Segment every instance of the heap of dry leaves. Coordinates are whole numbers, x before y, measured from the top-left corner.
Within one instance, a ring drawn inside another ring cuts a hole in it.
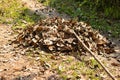
[[[83,22],[79,22],[71,20],[65,20],[61,18],[48,18],[50,19],[41,20],[37,25],[30,27],[26,28],[23,32],[18,35],[17,40],[21,45],[26,46],[30,46],[44,48],[44,50],[48,50],[52,52],[65,52],[76,51],[80,50],[81,52],[85,52],[81,45],[79,43],[77,39],[74,34],[70,32],[71,29],[75,30],[75,31],[79,36],[82,40],[87,46],[91,51],[100,53],[101,52],[110,53],[114,51],[114,50],[107,39],[104,37],[97,31],[92,29],[89,25]]]

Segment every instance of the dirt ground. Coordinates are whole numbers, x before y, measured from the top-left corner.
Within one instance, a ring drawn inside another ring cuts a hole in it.
[[[25,51],[26,50],[21,47],[15,47],[18,45],[14,44],[11,44],[11,42],[16,36],[12,30],[11,31],[11,26],[9,25],[0,24],[0,80],[48,80],[48,77],[55,73],[48,70],[47,70],[43,73],[42,74],[43,69],[44,68],[40,66],[40,63],[31,58],[27,56],[23,55]],[[113,39],[114,43],[115,44],[117,45],[116,49],[116,53],[108,55],[105,56],[107,57],[98,56],[102,61],[108,63],[107,66],[107,67],[110,71],[114,71],[115,74],[113,75],[120,78],[120,39]],[[70,18],[66,15],[61,15],[54,10],[50,11],[51,9],[52,8],[47,8],[41,4],[34,0],[21,0],[25,6],[26,6],[32,10],[37,14],[44,14],[44,16],[51,17],[60,16],[66,19],[68,19]],[[57,80],[55,79],[49,79],[52,80]],[[42,11],[40,10],[43,9]],[[112,58],[113,57],[115,58]]]
[[[11,29],[12,26],[8,25],[0,24],[0,80],[47,80],[47,78],[53,74],[52,72],[48,71],[48,70],[44,72],[44,74],[42,73],[43,69],[40,65],[40,63],[35,61],[27,56],[21,54],[24,54],[25,51],[26,50],[20,47],[15,47],[18,45],[12,44],[11,45],[11,41],[13,41],[16,36],[12,30]],[[38,15],[45,14],[42,16],[50,17],[57,16],[61,16],[56,11],[50,12],[48,11],[51,10],[51,8],[48,9],[50,10],[45,10],[48,8],[46,7],[45,7],[41,4],[34,0],[22,0],[23,4],[24,5],[31,9],[31,11],[35,12]],[[68,16],[64,15],[65,18],[68,18],[66,17]],[[43,12],[40,11],[43,10]],[[49,15],[50,14],[52,15]]]

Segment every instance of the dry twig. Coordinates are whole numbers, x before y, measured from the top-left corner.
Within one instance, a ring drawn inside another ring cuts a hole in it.
[[[69,31],[74,34],[78,40],[85,50],[89,52],[94,58],[103,68],[110,77],[114,80],[117,80],[115,78],[109,71],[103,64],[95,55],[83,42],[79,37],[74,30]]]

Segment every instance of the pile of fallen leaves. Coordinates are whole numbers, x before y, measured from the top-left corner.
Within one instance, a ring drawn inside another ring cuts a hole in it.
[[[75,31],[79,37],[87,46],[91,51],[99,53],[110,53],[114,51],[114,50],[109,41],[104,37],[97,31],[93,29],[87,24],[83,22],[79,22],[71,20],[65,20],[61,18],[48,18],[50,19],[40,20],[38,24],[27,28],[18,35],[17,40],[21,45],[25,46],[40,47],[40,48],[45,50],[48,51],[48,50],[52,52],[65,52],[78,51],[85,52],[84,48],[79,44],[79,42],[73,33],[70,32],[71,29],[75,30]]]

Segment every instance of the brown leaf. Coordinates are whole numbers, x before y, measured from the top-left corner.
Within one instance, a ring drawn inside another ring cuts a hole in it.
[[[111,65],[116,66],[120,66],[120,63],[114,62],[112,62]]]
[[[37,43],[37,40],[34,38],[31,40],[35,43]]]
[[[64,42],[71,43],[69,44],[74,43],[72,42],[76,39],[74,38],[67,38],[69,39],[64,39]]]
[[[46,39],[43,41],[45,45],[52,45],[53,43],[51,40],[47,39]]]
[[[65,45],[61,42],[57,42],[56,45],[59,47],[63,47]]]
[[[31,26],[27,28],[21,33],[19,35],[17,39],[18,42],[24,46],[27,45],[27,46],[42,47],[44,48],[44,46],[51,51],[61,52],[64,51],[71,51],[73,50],[76,52],[80,45],[80,48],[84,50],[81,50],[81,52],[85,52],[85,51],[82,47],[78,42],[77,38],[71,33],[71,29],[74,29],[76,33],[77,33],[79,37],[88,47],[89,48],[93,51],[101,53],[100,52],[112,53],[110,52],[114,51],[114,48],[110,45],[108,45],[108,43],[107,39],[103,36],[97,31],[93,29],[92,28],[90,25],[84,22],[78,22],[74,20],[65,20],[61,18],[56,17],[54,18],[50,18],[43,20],[40,21],[37,25],[33,26]]]
[[[55,50],[55,46],[48,46],[48,49],[51,51]]]

